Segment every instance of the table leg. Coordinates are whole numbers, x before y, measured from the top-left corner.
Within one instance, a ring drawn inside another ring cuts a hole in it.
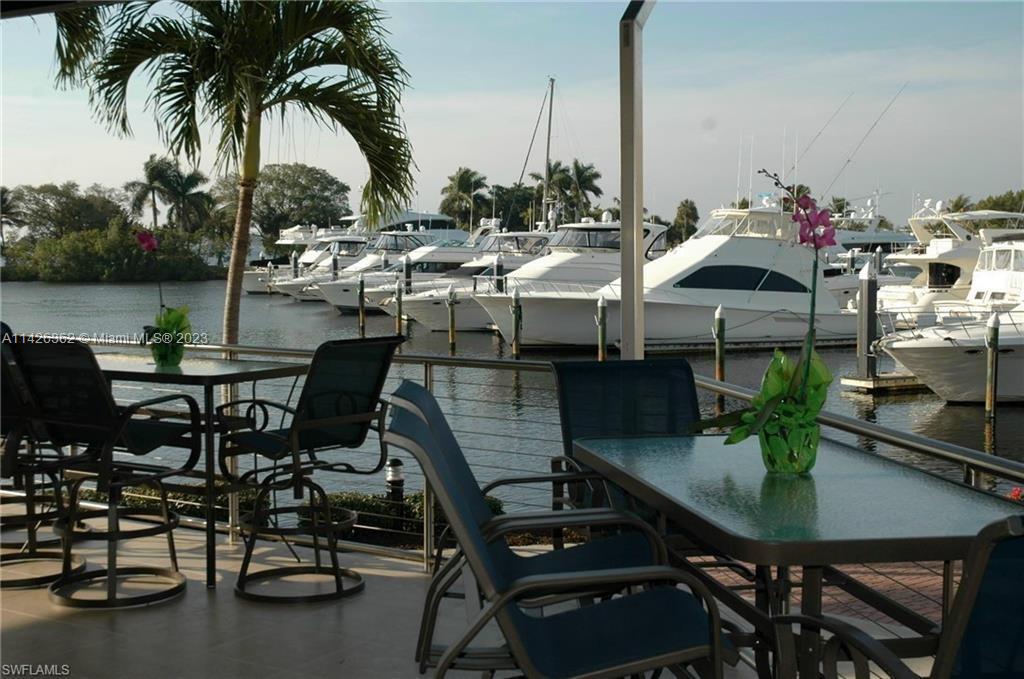
[[[941,618],[941,624],[944,629],[947,619],[955,594],[954,570],[952,561],[944,561],[943,566],[942,607]]]
[[[767,616],[771,616],[772,604],[772,582],[771,567],[757,565],[755,569],[755,606]],[[762,679],[772,679],[773,673],[770,648],[772,643],[772,639],[765,639],[758,637],[754,650],[757,675]]]
[[[802,587],[801,614],[817,618],[822,616],[822,592],[823,568],[819,566],[804,566],[802,576]],[[799,676],[803,679],[818,679],[819,675],[820,641],[820,634],[815,630],[804,628],[801,632],[799,638]]]
[[[212,589],[216,587],[216,538],[215,515],[216,494],[215,487],[215,472],[214,413],[213,385],[207,383],[204,387],[204,432],[206,499],[206,580],[207,588]]]

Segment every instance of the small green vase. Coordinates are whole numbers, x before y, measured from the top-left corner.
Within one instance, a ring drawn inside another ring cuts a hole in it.
[[[791,431],[784,427],[780,427],[775,435],[762,429],[758,434],[763,464],[769,473],[788,474],[807,474],[815,465],[820,435],[820,425],[816,423],[811,426],[803,426]]]
[[[185,344],[174,342],[170,343],[160,342],[153,342],[150,346],[153,359],[158,367],[176,367],[180,365],[185,351]]]

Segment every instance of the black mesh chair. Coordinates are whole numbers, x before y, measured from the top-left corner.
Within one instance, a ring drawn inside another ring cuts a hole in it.
[[[996,522],[983,529],[974,541],[964,565],[963,577],[941,633],[929,679],[1005,679],[1024,676],[1024,514]],[[855,678],[862,679],[872,676],[869,660],[888,675],[897,679],[921,679],[877,639],[848,624],[828,617],[780,616],[774,619],[778,648],[780,678],[795,677],[801,663],[817,676],[819,661],[825,677],[836,676],[836,663],[848,658],[853,661]],[[806,629],[828,632],[832,635],[824,645],[822,658],[798,657],[793,625]]]
[[[109,385],[89,346],[78,342],[26,343],[20,347],[20,360],[25,380],[35,400],[35,422],[45,427],[52,445],[82,447],[84,461],[75,464],[76,477],[69,484],[68,512],[55,523],[55,530],[63,537],[63,577],[49,586],[52,600],[62,605],[83,608],[115,608],[164,602],[184,592],[186,581],[178,569],[173,534],[179,518],[168,509],[165,479],[189,472],[200,459],[201,421],[197,402],[188,395],[168,395],[120,407],[114,402]],[[171,568],[118,565],[118,543],[123,540],[159,535],[166,534]],[[73,543],[86,540],[106,541],[108,554],[106,568],[73,574],[71,552]],[[118,506],[127,487],[152,486],[160,494],[160,509],[151,510]],[[188,422],[175,422],[142,417],[146,408],[174,401],[183,401],[188,410]],[[144,463],[138,458],[165,446],[188,450],[188,457],[180,467]],[[79,503],[82,484],[95,479],[97,490],[108,495],[108,509],[84,510]],[[162,588],[131,595],[118,591],[118,582],[139,577],[166,583]],[[81,532],[74,529],[79,521],[104,517],[108,520],[104,531]],[[158,518],[158,523],[137,528],[122,529],[120,520],[133,517]],[[105,597],[86,596],[89,584],[106,582]]]
[[[3,441],[0,456],[0,476],[11,481],[13,490],[23,491],[23,499],[15,495],[5,495],[2,499],[3,504],[24,503],[24,513],[4,517],[2,528],[4,536],[0,547],[13,550],[0,556],[0,563],[7,567],[45,562],[63,563],[64,554],[60,549],[47,549],[60,546],[60,537],[41,538],[39,534],[41,528],[50,526],[66,512],[63,500],[64,471],[81,459],[64,455],[62,450],[51,445],[45,428],[32,420],[38,415],[19,363],[17,339],[8,324],[0,322],[2,338],[2,376],[0,380],[0,435]],[[0,584],[3,589],[44,587],[61,577],[61,571],[39,572],[34,567],[31,573],[18,577],[9,576],[10,568],[5,572]],[[85,569],[85,560],[73,555],[71,571],[77,573]],[[41,480],[45,486],[42,493],[37,486]]]
[[[485,606],[457,641],[446,648],[437,663],[436,677],[443,677],[449,670],[486,671],[517,669],[529,677],[609,677],[639,675],[648,670],[701,663],[711,677],[722,677],[723,641],[717,604],[703,585],[691,575],[664,565],[651,565],[628,568],[608,568],[598,559],[578,561],[579,569],[528,573],[519,569],[511,550],[494,550],[492,540],[478,527],[479,510],[472,508],[480,488],[465,489],[459,473],[453,469],[426,422],[397,404],[385,441],[408,451],[417,459],[433,489],[483,594]],[[606,589],[627,590],[634,586],[641,591],[543,616],[523,610],[522,601],[537,597],[562,595]],[[494,620],[507,643],[501,648],[470,646],[479,633]]]
[[[362,590],[364,583],[358,572],[338,567],[337,539],[355,525],[356,513],[332,508],[322,487],[310,478],[316,471],[367,475],[381,471],[387,461],[387,449],[381,439],[379,456],[370,465],[358,466],[348,459],[330,459],[330,451],[349,450],[362,446],[372,429],[382,433],[387,407],[379,400],[394,352],[404,339],[401,335],[377,338],[328,341],[317,349],[295,408],[260,399],[241,400],[222,405],[217,411],[228,421],[228,411],[242,410],[245,426],[221,437],[219,459],[222,472],[235,486],[257,488],[254,510],[241,516],[240,525],[247,544],[234,592],[245,599],[274,602],[314,602],[348,596]],[[250,574],[249,569],[259,532],[280,537],[312,535],[315,563],[266,569]],[[333,578],[335,590],[299,596],[254,592],[246,588],[250,583],[294,575],[327,575]],[[269,502],[280,490],[291,490],[298,501],[309,491],[309,505],[269,508]],[[272,410],[290,417],[289,425],[270,428]],[[251,467],[239,473],[232,466],[245,455],[256,459]],[[297,525],[280,525],[277,517],[296,513],[300,519]],[[326,540],[331,563],[326,567],[321,563],[320,540]]]

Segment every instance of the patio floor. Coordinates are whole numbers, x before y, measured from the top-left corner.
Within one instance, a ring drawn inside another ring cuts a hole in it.
[[[31,665],[68,666],[68,676],[78,679],[116,679],[120,677],[170,679],[253,677],[275,679],[322,676],[351,678],[374,677],[420,677],[412,659],[422,603],[428,581],[419,563],[358,553],[343,553],[342,564],[357,570],[366,578],[366,590],[342,601],[313,604],[274,605],[241,600],[233,594],[233,584],[242,554],[242,545],[232,545],[221,535],[218,551],[218,588],[212,592],[204,587],[203,533],[181,527],[175,532],[180,565],[189,582],[185,594],[176,600],[154,606],[114,611],[83,611],[60,607],[50,602],[46,590],[4,590],[0,599],[0,649],[4,666]],[[166,565],[166,541],[162,536],[124,542],[118,556],[126,564]],[[466,610],[462,602],[454,599],[442,609],[437,641],[447,642],[465,626]],[[280,543],[260,541],[254,566],[294,564],[286,548]],[[105,544],[87,541],[75,547],[94,567],[105,562]],[[754,677],[753,670],[743,662],[736,668],[727,668],[727,677]],[[16,568],[7,566],[4,575],[14,577]],[[899,630],[885,624],[885,632],[899,634]],[[304,561],[311,551],[297,548]],[[928,660],[917,666],[926,670]]]

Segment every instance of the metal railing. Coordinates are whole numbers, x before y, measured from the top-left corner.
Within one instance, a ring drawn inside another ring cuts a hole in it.
[[[400,379],[417,379],[437,395],[481,483],[509,474],[549,471],[550,456],[560,454],[562,445],[550,362],[545,361],[455,357],[398,353],[385,392]],[[822,412],[818,418],[821,425],[946,463],[960,470],[963,482],[977,485],[981,474],[1015,483],[1024,483],[1024,463],[1000,458],[958,445],[888,428],[831,412]],[[409,490],[424,491],[422,518],[402,517],[398,528],[363,528],[404,534],[413,539],[418,529],[422,531],[422,551],[355,542],[344,542],[347,549],[428,562],[435,542],[433,507],[429,486],[414,464],[404,467],[411,483]],[[313,350],[241,345],[210,344],[189,346],[192,355],[240,356],[306,360],[312,359]],[[746,402],[755,394],[754,390],[698,375],[695,384],[708,398],[702,405],[710,414],[718,396]],[[549,490],[537,488],[534,495],[525,495],[506,500],[508,506],[527,509],[550,508]],[[231,522],[218,528],[229,532],[237,522],[237,506],[232,502]],[[140,348],[126,342],[104,341],[96,345]],[[487,371],[484,381],[473,381],[472,371]],[[382,473],[376,489],[378,497],[385,489]],[[362,491],[373,481],[352,481]],[[499,374],[510,374],[512,379],[500,384]],[[382,521],[395,516],[369,514]],[[228,393],[221,398],[238,396]]]

